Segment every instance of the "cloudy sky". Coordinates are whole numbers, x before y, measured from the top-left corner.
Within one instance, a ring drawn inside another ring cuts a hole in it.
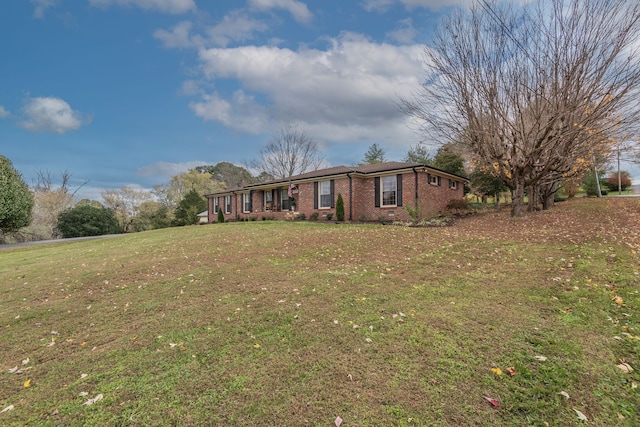
[[[239,164],[256,158],[262,146],[286,124],[299,125],[306,134],[318,141],[328,165],[348,165],[358,162],[372,142],[384,147],[390,160],[399,160],[418,139],[397,107],[398,99],[414,90],[423,75],[421,52],[440,16],[461,0],[24,0],[2,2],[0,13],[0,153],[11,160],[30,185],[41,170],[58,176],[60,171],[70,171],[76,184],[89,179],[83,194],[97,198],[101,189],[133,185],[150,188],[193,166],[228,161]]]
[[[68,170],[76,184],[88,180],[80,195],[97,199],[103,189],[133,185],[148,189],[193,166],[227,161],[240,164],[254,160],[265,143],[285,125],[297,125],[318,142],[328,165],[349,165],[358,162],[372,142],[384,147],[390,160],[401,160],[409,147],[420,140],[396,105],[399,99],[415,90],[423,76],[422,51],[441,15],[468,0],[14,0],[1,2],[0,19],[0,153],[11,160],[30,185],[41,170],[55,175]]]

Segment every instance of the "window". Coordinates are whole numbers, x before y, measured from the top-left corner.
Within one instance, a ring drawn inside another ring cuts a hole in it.
[[[243,208],[243,212],[251,212],[251,194],[249,193],[243,193],[242,196]]]
[[[434,185],[441,185],[441,178],[438,176],[433,175],[429,175],[429,184]]]
[[[218,212],[219,208],[219,199],[220,198],[217,197],[213,198],[213,212],[216,213]]]
[[[397,180],[396,176],[381,177],[382,187],[381,185],[382,197],[382,206],[396,206],[397,196]]]
[[[232,212],[231,198],[230,194],[229,196],[225,196],[225,213],[229,214],[230,213]]]
[[[454,189],[458,189],[458,182],[456,181],[450,180],[449,183],[449,188]]]
[[[323,181],[319,183],[319,208],[331,208],[332,204],[331,183],[330,181]]]
[[[281,189],[281,197],[282,203],[281,210],[285,211],[291,209],[291,202],[288,195],[288,190],[288,188]]]

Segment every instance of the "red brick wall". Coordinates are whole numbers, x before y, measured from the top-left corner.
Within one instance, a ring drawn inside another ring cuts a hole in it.
[[[350,197],[350,181],[348,177],[334,178],[334,205],[339,193],[342,194],[345,210],[345,220],[362,221],[395,220],[402,221],[411,219],[405,206],[415,208],[416,188],[416,175],[413,171],[402,175],[402,198],[403,206],[375,208],[375,190],[373,177],[351,177],[352,192]],[[420,214],[422,218],[445,210],[447,203],[452,199],[463,199],[463,183],[459,181],[457,190],[449,188],[449,179],[445,177],[440,177],[440,185],[431,185],[428,181],[428,174],[424,172],[418,172],[418,203]],[[254,218],[259,221],[264,217],[268,219],[291,219],[295,216],[290,211],[282,212],[264,210],[262,201],[263,195],[263,190],[254,190],[252,194],[252,212],[248,213],[242,212],[242,194],[232,195],[232,214],[225,214],[225,221],[234,220],[238,217],[242,218]],[[314,182],[306,182],[298,184],[297,193],[294,194],[297,214],[304,214],[308,220],[315,211],[319,214],[318,220],[325,220],[326,214],[331,213],[335,221],[335,208],[314,209]],[[213,200],[209,198],[209,222],[217,222],[217,212],[212,212]],[[224,209],[224,197],[221,197],[220,206]]]

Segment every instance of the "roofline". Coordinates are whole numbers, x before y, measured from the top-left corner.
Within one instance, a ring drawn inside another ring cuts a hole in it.
[[[205,194],[204,197],[231,195],[258,189],[276,188],[289,182],[296,183],[301,183],[313,181],[323,178],[331,177],[354,176],[367,176],[384,175],[394,173],[401,171],[408,172],[421,168],[424,173],[428,170],[435,171],[447,177],[454,177],[464,182],[462,183],[468,183],[469,179],[459,175],[445,171],[441,169],[426,165],[417,163],[411,166],[406,166],[398,167],[372,172],[363,172],[356,169],[357,167],[348,171],[344,171],[318,175],[298,179],[294,176],[277,180],[261,183],[247,185],[243,187],[225,191]]]

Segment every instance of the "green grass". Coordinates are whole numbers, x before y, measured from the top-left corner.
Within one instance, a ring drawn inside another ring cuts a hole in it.
[[[640,351],[639,200],[620,199],[567,201],[552,210],[514,221],[501,212],[468,217],[449,227],[425,228],[295,222],[245,222],[159,230],[106,239],[68,242],[0,250],[0,410],[12,404],[14,408],[0,415],[0,425],[118,425],[331,426],[338,415],[346,426],[562,426],[583,425],[574,409],[584,412],[592,426],[634,426],[640,417]],[[637,370],[627,375],[616,367],[622,359]],[[100,393],[104,398],[90,406],[82,404]],[[493,408],[482,396],[498,399],[500,408]],[[21,375],[6,372],[17,365],[25,370]],[[491,371],[492,366],[502,368],[502,376]]]

